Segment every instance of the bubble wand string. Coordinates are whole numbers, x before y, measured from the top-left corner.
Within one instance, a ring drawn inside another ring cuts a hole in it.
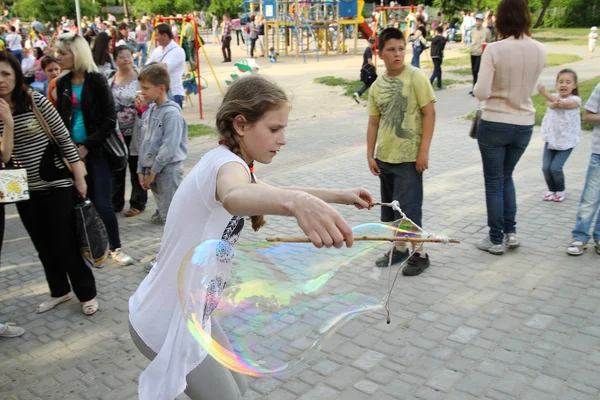
[[[391,320],[391,314],[390,307],[391,295],[400,272],[403,270],[411,256],[422,248],[423,243],[429,242],[436,243],[460,243],[460,239],[452,239],[445,235],[436,235],[426,232],[418,225],[408,218],[401,208],[399,202],[395,200],[390,203],[377,202],[371,203],[371,207],[375,206],[390,207],[400,214],[401,218],[406,220],[419,230],[418,234],[425,237],[418,237],[396,236],[392,237],[380,236],[356,236],[353,240],[362,241],[386,241],[391,243],[391,248],[389,253],[388,270],[388,293],[385,300],[385,307],[387,315],[387,323],[390,324]],[[393,253],[396,242],[406,242],[415,243],[415,247],[410,255],[401,264],[392,281],[391,278],[391,270]],[[312,241],[308,238],[287,237],[267,237],[266,242],[310,243]],[[406,232],[407,234],[413,232]]]

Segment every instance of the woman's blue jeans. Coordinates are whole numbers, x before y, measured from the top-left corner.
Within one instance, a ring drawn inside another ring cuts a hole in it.
[[[420,56],[423,50],[423,47],[419,44],[420,45],[413,46],[413,54],[412,58],[411,65],[417,68],[420,68]]]
[[[598,212],[600,208],[600,154],[592,153],[586,177],[586,181],[577,215],[576,224],[572,234],[574,240],[578,240],[587,243],[590,239],[589,231],[595,217],[596,219],[595,227],[593,233],[593,239],[600,241],[600,216]]]
[[[112,203],[112,171],[106,157],[102,156],[88,156],[86,159],[86,165],[88,173],[86,180],[88,187],[88,197],[92,202],[105,225],[109,239],[110,247],[111,251],[121,247],[118,222]]]
[[[148,51],[147,43],[138,43],[136,46],[136,52],[142,52],[142,54],[141,61],[139,58],[137,59],[138,65],[140,68],[144,66],[146,62],[147,56],[147,49]]]
[[[544,148],[543,163],[543,168],[542,168],[549,192],[561,192],[565,191],[565,179],[563,169],[564,166],[573,149],[563,150],[553,150],[548,148],[548,143],[546,143]]]
[[[513,178],[513,172],[516,165],[529,144],[532,135],[533,125],[527,126],[485,121],[481,120],[478,131],[478,143],[482,157],[486,196],[486,202],[488,217],[489,236],[493,244],[503,244],[504,234],[516,233],[516,213],[517,209],[515,188]]]

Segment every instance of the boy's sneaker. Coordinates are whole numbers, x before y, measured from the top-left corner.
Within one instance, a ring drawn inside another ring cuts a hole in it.
[[[394,247],[393,251],[391,263],[392,265],[400,263],[407,259],[409,255],[408,248],[403,252],[398,251]],[[383,268],[384,267],[388,267],[390,263],[390,250],[384,254],[384,255],[377,259],[375,263],[377,267]]]
[[[12,323],[5,323],[3,329],[0,329],[0,337],[9,338],[19,337],[25,333],[25,331],[23,328],[16,326]]]
[[[353,97],[355,101],[359,104],[360,104],[360,98],[359,94],[355,92],[354,94],[353,92]]]
[[[587,242],[585,242],[577,240],[573,240],[569,247],[567,249],[567,254],[574,256],[578,256],[582,255],[584,251],[587,247]],[[598,250],[598,245],[596,241],[597,252]]]
[[[145,272],[149,273],[154,267],[157,263],[157,262],[156,258],[153,258],[153,259],[146,263],[144,267]]]
[[[519,247],[520,246],[520,242],[516,236],[516,233],[508,233],[505,238],[506,240],[506,245],[508,249],[515,249]]]
[[[121,266],[125,266],[133,264],[134,262],[133,258],[124,252],[121,248],[118,248],[113,251],[110,252],[111,257],[113,261],[121,265]]]
[[[505,250],[505,248],[504,243],[500,244],[493,244],[490,239],[488,235],[486,237],[477,242],[476,247],[482,251],[486,251],[492,254],[496,255],[500,255],[504,254]]]
[[[424,259],[420,254],[415,252],[409,259],[406,266],[402,270],[402,274],[405,276],[416,276],[422,273],[426,269],[430,266],[430,261],[427,253]]]
[[[164,225],[165,223],[160,216],[160,215],[157,209],[156,212],[151,216],[150,221],[152,223],[158,225]]]

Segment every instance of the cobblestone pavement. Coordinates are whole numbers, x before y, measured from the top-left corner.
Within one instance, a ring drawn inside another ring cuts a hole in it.
[[[590,133],[586,133],[565,167],[569,196],[563,204],[541,202],[545,187],[541,170],[542,144],[537,129],[515,175],[519,201],[518,230],[523,246],[500,257],[478,251],[473,244],[487,233],[481,162],[475,142],[466,136],[470,122],[456,118],[476,105],[461,89],[439,93],[439,116],[425,186],[424,223],[426,229],[462,239],[461,245],[429,245],[432,266],[419,277],[399,279],[392,304],[393,320],[388,326],[382,313],[362,316],[349,323],[327,342],[320,354],[308,367],[291,377],[279,379],[252,379],[245,399],[345,399],[566,399],[597,399],[600,392],[600,257],[591,250],[576,259],[565,254],[583,185],[590,152]],[[155,205],[151,202],[147,212],[136,218],[119,218],[124,249],[140,262],[130,267],[120,267],[110,264],[96,273],[101,310],[92,317],[83,316],[75,299],[39,316],[33,310],[47,295],[47,285],[34,250],[12,206],[7,208],[7,224],[0,276],[0,321],[13,321],[24,327],[28,333],[17,339],[0,339],[0,399],[111,399],[137,399],[137,377],[149,362],[134,348],[127,327],[128,299],[145,275],[141,265],[158,250],[162,230],[148,222]],[[260,178],[272,184],[329,187],[365,186],[377,196],[380,182],[367,171],[364,141],[367,121],[362,108],[349,106],[351,100],[340,98],[336,113],[324,118],[293,121],[288,130],[288,144],[272,165],[256,167]],[[256,241],[268,235],[297,235],[301,233],[291,219],[272,217],[260,235],[244,231],[245,241]],[[350,207],[337,207],[352,225],[379,220],[377,211],[357,211]],[[188,169],[214,144],[213,139],[197,139],[191,142]],[[360,286],[360,264],[348,266],[355,277],[349,284]]]

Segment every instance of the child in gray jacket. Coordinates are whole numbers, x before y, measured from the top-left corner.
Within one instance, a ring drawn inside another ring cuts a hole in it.
[[[151,64],[144,68],[138,76],[144,99],[138,97],[137,101],[139,106],[150,103],[148,109],[143,113],[140,127],[141,143],[139,155],[137,172],[141,187],[146,190],[151,189],[157,205],[157,209],[150,221],[156,224],[165,224],[169,207],[173,197],[183,178],[183,162],[187,155],[187,126],[178,103],[168,100],[168,95],[170,79],[168,71],[162,64]]]

